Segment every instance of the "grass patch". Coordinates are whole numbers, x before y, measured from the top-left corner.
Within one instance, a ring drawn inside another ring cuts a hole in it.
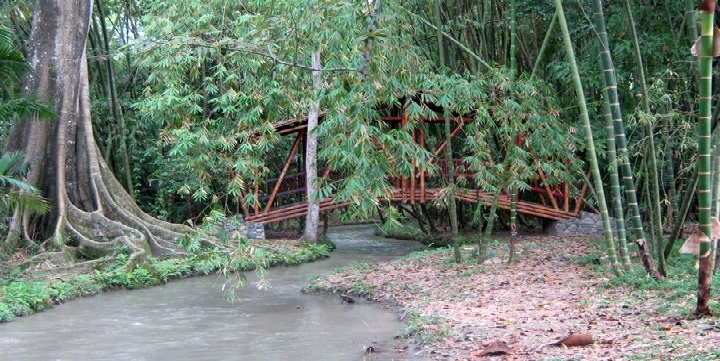
[[[451,335],[450,327],[445,326],[445,321],[442,317],[436,316],[422,315],[414,311],[405,313],[406,326],[400,333],[398,336],[404,338],[408,338],[413,337],[425,344],[433,343],[441,340]]]

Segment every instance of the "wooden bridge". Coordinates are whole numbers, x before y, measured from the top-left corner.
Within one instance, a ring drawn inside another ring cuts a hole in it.
[[[266,224],[305,216],[307,212],[307,204],[304,172],[289,174],[294,158],[299,154],[304,164],[304,153],[301,149],[307,133],[307,119],[295,119],[274,124],[275,131],[281,135],[295,135],[295,139],[277,178],[266,180],[262,185],[256,184],[254,188],[255,202],[253,209],[244,208],[245,220]],[[554,220],[577,218],[588,186],[583,183],[578,196],[572,198],[570,185],[566,184],[549,182],[542,170],[538,166],[537,177],[530,182],[531,188],[521,193],[516,204],[517,213]],[[388,198],[380,201],[414,204],[429,202],[444,198],[443,188],[437,185],[438,181],[430,182],[425,172],[417,172],[416,176],[392,180],[394,187]],[[494,193],[460,188],[455,194],[456,200],[472,203],[481,203],[490,206],[496,197]],[[439,157],[448,143],[443,139],[432,151],[436,157],[432,160],[439,168],[439,176],[448,177],[448,160]],[[455,170],[455,176],[472,180],[474,176],[462,159],[452,159]],[[349,206],[350,202],[338,202],[331,196],[320,200],[319,204],[321,212]],[[452,138],[456,136],[472,118],[462,117],[453,117],[454,128],[451,133]],[[404,125],[407,121],[404,109],[399,116],[381,116],[379,121]],[[510,196],[507,191],[497,196],[498,208],[509,210],[511,206]],[[412,133],[413,138],[420,146],[425,147],[425,136],[422,130]],[[331,167],[318,168],[318,174],[327,179],[332,179]],[[422,118],[428,124],[445,122],[442,116],[431,118]]]

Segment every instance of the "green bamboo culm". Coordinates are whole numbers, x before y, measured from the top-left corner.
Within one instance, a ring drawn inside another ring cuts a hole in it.
[[[557,22],[557,11],[553,15],[552,19],[545,36],[543,42],[539,51],[532,70],[531,79],[535,77],[539,68],[540,63],[543,58],[551,38],[553,32]]]
[[[698,36],[697,21],[696,12],[694,8],[694,4],[693,0],[685,0],[686,19],[688,35],[690,39],[695,40]]]
[[[646,130],[648,153],[649,159],[647,164],[649,168],[648,173],[648,179],[651,187],[650,192],[651,213],[655,215],[651,224],[653,233],[658,235],[654,239],[655,248],[658,262],[658,271],[664,276],[666,276],[666,269],[664,253],[664,244],[662,235],[660,190],[654,136],[654,122],[646,125]],[[646,114],[651,114],[646,83],[644,66],[633,15],[630,0],[623,1],[627,17],[637,65],[637,76],[640,87],[642,108]]]
[[[454,253],[454,259],[456,263],[462,262],[458,236],[458,221],[455,200],[456,200],[455,193],[456,189],[455,184],[455,172],[452,153],[451,113],[448,109],[444,109],[444,132],[446,139],[445,155],[448,173],[447,180],[448,184],[447,201],[447,206],[451,227],[451,241],[453,245]],[[437,32],[438,54],[442,71],[445,71],[446,65],[446,58],[442,30],[442,22],[439,2],[435,2],[434,8],[435,24]]]
[[[570,68],[580,111],[581,120],[585,129],[587,150],[590,160],[594,185],[597,196],[597,200],[603,222],[604,232],[607,247],[607,251],[613,271],[618,276],[623,274],[622,268],[618,259],[609,218],[605,195],[597,158],[587,106],[576,60],[567,24],[562,5],[562,0],[555,0],[556,10],[558,17],[558,22],[560,26],[567,58]]]
[[[606,100],[603,104],[606,124],[607,155],[609,166],[609,173],[611,184],[611,199],[613,206],[615,222],[616,226],[617,242],[619,252],[623,267],[626,271],[630,270],[632,266],[627,246],[627,239],[625,225],[624,211],[622,203],[622,194],[620,186],[617,164],[615,140],[615,135],[613,125],[613,121],[609,104]],[[607,92],[605,95],[607,100]]]
[[[698,83],[699,95],[698,130],[698,140],[699,144],[698,157],[698,184],[697,188],[698,200],[698,214],[700,229],[708,238],[712,240],[711,223],[712,183],[711,140],[712,94],[712,72],[713,50],[714,18],[716,0],[704,0],[699,8],[700,28],[701,38],[699,56],[700,70]],[[699,253],[698,289],[697,304],[695,312],[698,315],[710,315],[709,303],[711,296],[712,269],[711,242],[700,242]]]
[[[594,12],[600,16],[595,16],[595,24],[603,46],[601,54],[601,60],[603,64],[604,72],[604,80],[611,111],[616,140],[616,149],[625,192],[626,202],[630,214],[629,223],[635,239],[644,241],[645,236],[635,189],[635,184],[627,148],[627,143],[620,104],[617,89],[617,84],[615,74],[615,68],[610,53],[605,26],[604,16],[602,12],[602,6],[600,0],[593,1]],[[648,273],[653,273],[653,270],[647,269]]]
[[[516,18],[516,11],[515,0],[511,0],[510,3],[510,57],[510,66],[511,74],[515,75],[517,71],[516,48],[516,35],[517,31]]]
[[[611,102],[611,92],[614,92],[613,99],[617,100],[617,89],[614,66],[609,48],[609,44],[601,0],[595,0],[593,3],[593,20],[596,32],[602,45],[601,56],[601,63],[603,68],[604,96],[604,107],[606,123],[606,131],[608,162],[610,167],[609,172],[611,184],[611,198],[613,206],[619,250],[625,270],[629,270],[631,266],[629,255],[627,248],[627,238],[622,194],[620,185],[614,125],[614,119]],[[618,109],[615,114],[620,114]]]

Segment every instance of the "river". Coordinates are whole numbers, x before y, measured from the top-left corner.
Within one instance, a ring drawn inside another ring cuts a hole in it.
[[[329,259],[293,267],[270,268],[265,277],[272,283],[268,290],[259,290],[252,286],[253,276],[249,276],[248,284],[238,291],[238,300],[229,303],[220,290],[225,279],[214,276],[200,277],[170,282],[166,285],[133,291],[111,292],[72,301],[43,312],[0,325],[0,360],[290,360],[294,361],[389,360],[421,360],[410,348],[402,354],[392,348],[399,343],[392,340],[403,327],[395,314],[375,304],[360,303],[348,304],[341,301],[338,296],[308,295],[300,292],[308,277],[327,272],[355,261],[386,261],[423,248],[416,242],[393,240],[375,236],[372,226],[345,226],[331,229],[329,236],[338,246]],[[377,352],[368,356],[364,351],[367,346],[372,346]]]

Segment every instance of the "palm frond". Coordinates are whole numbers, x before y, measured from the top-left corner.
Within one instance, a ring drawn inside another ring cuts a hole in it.
[[[29,63],[24,58],[20,52],[15,47],[13,41],[13,33],[6,27],[0,25],[0,80],[4,82],[19,82],[22,76],[31,68]]]
[[[7,188],[14,188],[24,192],[39,193],[38,189],[22,180],[27,174],[31,166],[35,162],[31,161],[24,161],[25,153],[21,151],[3,153],[0,157],[0,187]]]
[[[6,81],[19,82],[24,74],[31,69],[29,64],[18,51],[12,50],[8,51],[5,49],[0,49],[0,79]]]
[[[21,165],[22,160],[25,156],[25,153],[21,151],[15,151],[13,152],[9,152],[5,153],[0,156],[0,176],[10,176],[10,172],[12,168]]]
[[[11,30],[5,26],[1,25],[0,26],[0,51],[7,50],[12,50],[13,46],[13,35]]]
[[[48,212],[50,205],[48,201],[38,194],[34,193],[12,191],[8,193],[0,195],[0,207],[8,211],[20,210],[21,211],[27,211],[32,213],[41,214]]]
[[[23,191],[28,192],[38,193],[40,191],[33,186],[20,180],[11,177],[0,175],[0,187],[7,187],[16,188]]]
[[[34,117],[38,119],[52,119],[55,115],[54,111],[49,107],[32,98],[13,98],[0,102],[0,119],[13,119],[19,117]]]

